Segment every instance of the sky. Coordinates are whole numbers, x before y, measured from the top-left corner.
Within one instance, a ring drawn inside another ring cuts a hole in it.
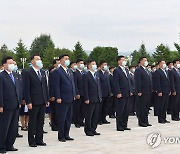
[[[138,49],[143,42],[145,44],[148,51],[152,51],[161,43],[166,44],[173,50],[175,49],[173,45],[174,42],[180,43],[179,35],[180,29],[180,0],[0,0],[0,46],[5,43],[9,49],[15,48],[19,39],[22,39],[25,45],[29,48],[34,38],[43,33],[51,35],[56,47],[73,49],[77,41],[80,41],[85,51],[92,51],[93,48],[97,46],[110,46],[118,48],[119,53],[128,53]]]

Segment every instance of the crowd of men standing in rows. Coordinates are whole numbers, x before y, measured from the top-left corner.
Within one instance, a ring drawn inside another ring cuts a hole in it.
[[[117,56],[117,63],[118,67],[108,67],[107,61],[102,61],[98,67],[94,60],[89,60],[86,67],[83,59],[79,59],[74,63],[70,64],[69,56],[66,54],[61,55],[59,58],[53,61],[53,66],[49,69],[48,78],[46,73],[43,69],[43,64],[40,56],[36,54],[31,57],[32,68],[25,70],[20,74],[14,72],[17,70],[16,63],[11,57],[5,57],[2,61],[3,70],[0,74],[0,153],[5,153],[8,151],[18,151],[13,145],[15,141],[18,129],[19,108],[23,100],[26,104],[29,112],[28,135],[28,142],[30,147],[47,146],[43,139],[43,128],[44,124],[45,108],[50,105],[51,109],[51,126],[53,131],[58,131],[58,141],[63,142],[74,140],[69,134],[72,122],[78,128],[84,126],[84,131],[87,136],[101,135],[96,130],[98,125],[107,124],[111,124],[105,117],[116,118],[116,131],[132,130],[128,126],[128,119],[129,115],[137,115],[139,127],[145,127],[152,126],[149,122],[148,117],[150,106],[154,106],[154,114],[158,116],[158,122],[163,124],[170,123],[166,118],[167,110],[171,115],[172,120],[179,121],[180,81],[180,71],[179,73],[180,64],[179,60],[175,60],[166,64],[164,60],[159,61],[156,66],[148,65],[147,57],[140,57],[138,67],[131,66],[127,69],[125,56]]]

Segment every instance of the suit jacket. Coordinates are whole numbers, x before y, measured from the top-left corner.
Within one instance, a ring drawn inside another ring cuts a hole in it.
[[[49,71],[49,76],[48,80],[49,82],[48,81],[49,85],[49,96],[50,98],[55,97],[54,90],[54,70],[50,72]]]
[[[152,92],[152,82],[150,76],[142,66],[140,66],[140,67],[136,69],[134,76],[135,78],[135,82],[136,92],[138,93],[147,94],[151,94]]]
[[[111,75],[110,73],[109,78],[110,84],[111,92],[114,96],[114,86],[115,88],[114,78],[112,74]]]
[[[105,71],[104,75],[103,73],[100,69],[98,72],[97,70],[97,73],[99,77],[101,85],[102,97],[109,97],[111,93],[110,83],[109,78],[109,73]]]
[[[77,69],[75,73],[74,71],[74,78],[76,93],[76,95],[84,96],[83,89],[83,77],[84,71],[81,75],[81,72],[78,70]]]
[[[121,68],[122,67],[117,67],[114,71],[113,73],[115,86],[114,91],[116,97],[118,94],[122,94],[122,97],[129,97],[131,92],[132,92],[132,89],[130,81],[129,71],[126,69],[125,68],[127,76],[126,76],[124,72]]]
[[[135,94],[135,85],[134,74],[130,73],[129,72],[130,77],[130,81],[132,89],[132,92],[134,96]]]
[[[85,100],[89,100],[91,104],[92,103],[98,103],[102,100],[102,96],[101,87],[100,80],[98,74],[96,74],[96,80],[93,76],[89,70],[87,73],[83,75],[83,80],[84,86],[83,84],[84,94],[84,98]]]
[[[31,104],[34,105],[40,105],[45,104],[49,101],[49,97],[48,90],[47,81],[45,73],[45,71],[41,70],[40,70],[42,78],[41,81],[38,77],[36,73],[33,68],[29,68],[31,69],[24,71],[23,76],[23,80],[24,90],[25,100],[27,104],[33,103]]]
[[[155,81],[154,82],[156,86],[155,92],[156,91],[158,93],[169,94],[170,92],[170,84],[168,75],[166,72],[167,76],[165,74],[162,69],[158,69],[156,72],[156,78],[154,78]]]
[[[176,68],[174,68],[170,70],[169,73],[170,86],[172,94],[174,92],[176,92],[178,94],[180,94],[180,77],[178,73],[175,69]]]
[[[74,82],[73,73],[70,68],[69,70],[68,68],[69,76],[62,67],[61,65],[60,67],[55,70],[54,71],[54,91],[55,97],[56,99],[60,99],[63,101],[61,102],[68,103],[72,103],[74,99],[75,95],[75,86]]]
[[[13,82],[11,78],[7,72],[6,71],[2,71],[4,72],[0,73],[0,107],[3,107],[5,109],[14,109],[18,108],[20,103],[21,103],[22,99],[22,87],[20,82],[21,78],[19,78],[18,74],[14,72],[13,71],[13,75],[15,80],[15,85]]]

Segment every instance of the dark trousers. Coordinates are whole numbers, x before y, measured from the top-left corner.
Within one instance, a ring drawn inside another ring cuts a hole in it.
[[[3,113],[0,113],[0,150],[10,149],[13,148],[13,143],[14,145],[16,137],[17,133],[17,129],[18,125],[17,126],[18,120],[18,115],[19,109],[18,108],[16,109],[7,110],[5,108]]]
[[[109,107],[109,97],[103,97],[102,100],[99,105],[99,121],[103,121],[102,122],[106,121],[106,116],[108,115]]]
[[[69,133],[71,125],[72,119],[72,103],[67,103],[63,102],[59,104],[57,104],[57,108],[58,124],[58,139],[60,139],[64,138],[69,137]]]
[[[169,96],[168,94],[162,94],[164,95],[160,97],[159,95],[158,98],[158,122],[165,122],[166,118],[166,113],[168,104]]]
[[[124,97],[120,98],[115,98],[116,106],[116,123],[117,129],[121,129],[127,127],[129,113],[128,110],[129,112],[128,105],[129,97]]]
[[[171,107],[171,115],[172,119],[179,119],[179,110],[180,98],[180,94],[178,94],[175,96],[172,95],[171,100],[171,104],[172,102]]]
[[[159,99],[158,101],[158,96],[156,92],[153,92],[153,100],[154,112],[154,116],[158,116],[158,103]]]
[[[149,102],[151,95],[146,95],[142,94],[144,95],[140,96],[137,95],[136,99],[137,105],[137,110],[138,124],[140,125],[144,124],[148,124],[149,123],[148,120],[149,106],[150,108],[149,103]]]
[[[32,109],[30,110],[29,111],[29,116],[28,133],[28,141],[29,145],[43,142],[43,128],[44,124],[45,108],[45,104],[41,104],[43,105],[33,105]]]
[[[115,100],[114,96],[111,96],[109,100],[109,115],[112,116],[112,115],[115,116]]]
[[[134,96],[130,96],[129,101],[128,105],[129,103],[128,107],[129,109],[129,113],[130,115],[134,114],[136,106],[135,108],[135,96],[133,95]]]
[[[57,102],[56,101],[52,101],[51,103],[50,101],[51,115],[51,121],[52,129],[58,128],[57,127]]]
[[[86,110],[85,117],[85,123],[84,132],[87,133],[96,131],[97,126],[98,122],[99,114],[99,103],[91,103],[90,101],[90,104],[85,104],[85,112]]]
[[[171,114],[171,112],[172,106],[171,108],[172,102],[172,97],[174,96],[170,95],[169,97],[167,110],[167,114]]]
[[[79,125],[83,123],[84,117],[84,109],[85,111],[84,107],[85,109],[84,97],[80,97],[80,99],[77,99],[74,103],[74,124],[79,124]]]

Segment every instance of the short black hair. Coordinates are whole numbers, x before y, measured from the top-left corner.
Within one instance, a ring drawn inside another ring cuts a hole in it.
[[[57,62],[58,61],[60,60],[58,59],[54,59],[52,64],[55,65]]]
[[[156,63],[159,64],[163,61],[166,61],[162,59],[163,60],[160,60]]]
[[[132,65],[128,67],[130,68],[128,69],[130,69],[134,67],[136,67]]]
[[[167,66],[171,64],[172,63],[174,62],[170,61],[166,63]]]
[[[118,56],[116,60],[118,61],[122,59],[123,58],[125,57],[123,55],[119,55],[121,56]]]
[[[78,59],[77,58],[76,63],[78,63],[82,61],[84,62],[84,60],[82,59]]]
[[[155,67],[155,65],[153,65],[152,64],[151,69]]]
[[[114,66],[110,66],[109,69],[110,70],[116,68]]]
[[[88,65],[93,62],[94,62],[96,61],[92,59],[87,62]]]
[[[147,60],[147,57],[143,56],[139,58],[139,64],[145,57]]]
[[[71,61],[70,63],[70,67],[72,64],[77,64],[73,61]]]
[[[59,56],[59,60],[60,60],[66,56],[70,57],[69,56],[68,54],[63,54]]]
[[[7,56],[3,58],[2,61],[2,65],[7,63],[8,60],[13,59],[11,56]]]
[[[37,54],[34,54],[31,56],[31,60],[33,60],[35,56],[40,56],[40,54],[36,53]]]
[[[178,61],[180,60],[177,59],[173,61],[173,65]]]
[[[103,60],[99,63],[99,67],[100,66],[104,63],[107,63],[107,61]]]

